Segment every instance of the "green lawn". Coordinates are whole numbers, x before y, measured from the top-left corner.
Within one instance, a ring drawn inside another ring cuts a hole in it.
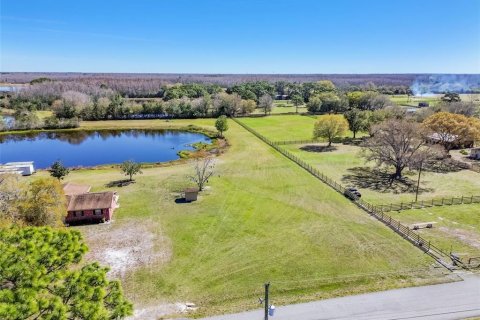
[[[295,106],[290,105],[284,106],[278,106],[274,105],[270,114],[274,115],[279,114],[295,113],[297,111],[296,110]],[[303,106],[298,108],[298,112],[299,114],[303,114],[308,112],[307,108]],[[263,110],[259,108],[256,108],[252,114],[264,114]]]
[[[274,100],[272,109],[270,113],[271,114],[277,114],[294,113],[297,111],[295,107],[291,102],[290,100]],[[308,111],[305,105],[303,105],[298,107],[298,113],[300,114],[307,113]],[[263,109],[258,108],[254,110],[253,114],[264,114],[264,113]]]
[[[413,185],[409,186],[399,183],[394,183],[391,187],[388,182],[388,177],[381,175],[374,175],[370,170],[376,167],[375,163],[365,163],[365,159],[361,155],[361,147],[338,144],[334,145],[338,150],[326,152],[320,152],[315,148],[325,144],[310,144],[306,145],[287,145],[283,147],[306,161],[328,176],[346,186],[356,186],[361,191],[363,199],[375,204],[385,204],[415,201],[415,189],[417,176],[417,172],[410,172],[405,168],[405,175]],[[422,174],[419,200],[425,200],[444,197],[480,195],[480,174],[469,170],[462,170],[457,172],[439,173],[426,171]]]
[[[389,97],[393,103],[394,102],[399,105],[410,106],[417,107],[419,102],[428,102],[430,106],[434,106],[440,102],[443,94],[433,94],[435,95],[422,96],[424,97],[418,96],[412,96],[408,97],[407,95],[390,95]],[[475,102],[480,104],[480,94],[460,94],[461,100],[467,102]]]
[[[363,212],[346,199],[265,144],[231,120],[226,135],[231,145],[228,151],[217,160],[216,173],[209,181],[210,188],[200,196],[199,201],[187,204],[174,202],[176,195],[189,184],[186,178],[191,169],[187,164],[145,169],[134,184],[113,189],[120,194],[120,205],[111,224],[76,227],[84,233],[92,252],[103,258],[111,248],[136,249],[127,239],[151,242],[151,246],[137,248],[142,256],[149,254],[160,258],[128,270],[122,280],[126,294],[139,307],[147,305],[159,305],[162,301],[173,302],[192,301],[201,307],[196,316],[258,308],[257,298],[262,295],[262,283],[271,281],[271,294],[275,304],[282,304],[437,281],[429,267],[433,261],[392,231]],[[212,128],[214,120],[183,120],[167,122],[158,120],[83,122],[81,127],[96,128],[125,128],[183,126],[188,123]],[[93,185],[93,190],[105,190],[108,182],[124,178],[116,169],[74,170],[65,180]],[[119,235],[106,242],[98,238],[98,234],[112,234]],[[307,121],[312,118],[299,116],[293,119]]]
[[[448,252],[451,250],[461,256],[480,257],[480,204],[472,204],[470,205],[461,205],[437,207],[403,211],[399,212],[391,212],[392,216],[408,224],[423,222],[434,222],[432,229],[420,229],[420,234],[431,240],[436,244],[442,247]]]
[[[255,118],[241,118],[240,120],[244,123],[269,139],[273,141],[298,140],[309,140],[313,138],[313,130],[316,119],[322,116],[290,115],[284,115],[282,116],[271,116]],[[353,137],[352,133],[350,131],[344,136]]]
[[[435,95],[431,96],[422,96],[424,97],[416,96],[412,96],[408,97],[407,95],[393,95],[389,96],[390,100],[398,105],[417,107],[419,102],[428,102],[430,106],[433,106],[437,104],[440,100],[440,96]]]

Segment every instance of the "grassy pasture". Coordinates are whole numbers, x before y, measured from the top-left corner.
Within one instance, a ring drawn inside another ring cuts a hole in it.
[[[269,139],[273,141],[298,140],[309,140],[313,138],[313,130],[316,119],[322,116],[288,115],[281,116],[271,116],[255,118],[242,118],[241,121]],[[352,133],[349,130],[345,137],[353,137]]]
[[[423,222],[434,222],[432,229],[422,229],[418,231],[426,238],[430,239],[449,252],[451,250],[461,256],[480,256],[480,204],[474,204],[470,205],[464,205],[448,206],[409,210],[391,213],[394,217],[408,224]]]
[[[390,95],[389,97],[393,103],[394,102],[399,105],[417,107],[419,102],[429,102],[430,106],[434,106],[441,101],[442,94],[433,94],[435,95],[419,96],[412,96],[408,97],[407,95]],[[467,102],[477,102],[480,106],[480,94],[460,94],[461,100]]]
[[[316,149],[323,144],[310,144],[306,145],[287,145],[283,147],[317,168],[322,172],[346,186],[352,185],[359,188],[365,200],[375,204],[383,204],[415,201],[415,189],[417,176],[416,172],[403,171],[412,185],[408,186],[400,183],[395,183],[390,187],[387,175],[375,174],[370,170],[376,167],[376,163],[365,163],[365,159],[361,155],[361,147],[339,144],[335,144],[336,151],[320,152]],[[480,174],[469,170],[459,170],[461,171],[443,173],[424,171],[421,180],[419,200],[425,200],[444,197],[480,195]]]
[[[149,250],[164,257],[133,268],[128,268],[122,280],[126,294],[138,307],[168,302],[191,301],[200,306],[199,315],[228,312],[257,308],[257,298],[261,295],[263,281],[271,281],[276,304],[282,304],[437,281],[429,267],[432,261],[389,229],[367,215],[346,199],[273,150],[231,120],[226,135],[231,145],[227,152],[217,159],[216,174],[209,181],[209,187],[195,203],[176,203],[175,198],[183,188],[189,185],[186,176],[191,171],[189,164],[143,169],[144,173],[136,178],[136,183],[123,187],[111,188],[120,194],[120,205],[111,224],[76,227],[83,232],[92,252],[106,253],[113,246],[130,248],[131,244],[125,242],[134,227],[144,231],[134,233],[135,239],[152,239],[151,248],[138,248],[143,253]],[[82,122],[83,128],[153,128],[180,127],[191,124],[213,129],[214,119],[165,121],[157,120]],[[93,185],[93,190],[106,190],[109,182],[123,178],[118,169],[74,170],[65,180]],[[96,241],[95,235],[104,228],[122,235],[106,243]],[[314,119],[296,116],[300,119]]]
[[[392,95],[388,97],[392,100],[391,101],[399,105],[405,106],[418,107],[418,103],[423,102],[428,102],[430,106],[433,106],[437,104],[440,100],[440,96],[433,95],[431,96],[410,96],[410,97],[406,95]]]
[[[271,114],[278,114],[293,113],[297,112],[295,107],[291,102],[290,100],[274,100],[273,106],[272,109]],[[303,105],[298,107],[298,112],[299,114],[306,113],[307,109],[305,105]],[[259,108],[258,108],[252,113],[255,114],[264,114],[263,110]]]

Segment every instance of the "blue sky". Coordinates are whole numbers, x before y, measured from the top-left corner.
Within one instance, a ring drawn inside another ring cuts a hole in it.
[[[1,0],[1,71],[118,72],[215,73],[480,73],[480,0],[404,0],[400,1],[352,0],[311,1],[307,0],[205,0],[67,1]]]

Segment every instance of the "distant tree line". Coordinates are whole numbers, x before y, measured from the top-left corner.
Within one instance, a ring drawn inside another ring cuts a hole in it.
[[[353,85],[338,87],[330,80],[323,80],[312,82],[291,82],[283,80],[273,82],[262,80],[238,83],[225,87],[212,83],[161,83],[153,79],[96,79],[88,81],[56,81],[43,77],[31,81],[29,86],[17,92],[0,95],[0,107],[15,109],[15,127],[9,129],[68,128],[78,126],[78,120],[136,119],[153,118],[191,118],[248,115],[258,108],[266,115],[271,113],[274,98],[288,99],[295,107],[306,106],[310,113],[344,113],[352,110],[369,111],[379,110],[394,105],[386,93],[409,93],[408,87],[399,85],[390,86],[386,85],[377,86],[372,82],[360,85]],[[447,93],[440,105],[443,111],[473,115],[479,113],[476,105],[462,102],[458,95]],[[35,114],[36,110],[51,110],[55,115],[41,121]],[[424,114],[424,118],[439,109],[428,108],[418,114],[419,118]],[[0,129],[8,129],[4,124]]]

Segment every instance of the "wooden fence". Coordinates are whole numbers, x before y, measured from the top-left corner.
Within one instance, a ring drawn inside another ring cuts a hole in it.
[[[462,196],[460,197],[448,197],[437,199],[426,200],[407,202],[376,205],[376,210],[385,212],[406,210],[426,208],[439,206],[454,205],[469,204],[480,203],[480,196]]]
[[[284,145],[301,144],[313,143],[317,143],[324,142],[317,139],[310,139],[306,140],[293,140],[279,141],[275,141],[274,144],[279,145]]]
[[[340,184],[328,177],[312,166],[303,160],[299,158],[290,152],[282,148],[275,142],[273,142],[235,118],[231,118],[238,124],[267,144],[298,165],[323,182],[331,187],[338,192],[346,196],[350,199],[359,207],[386,225],[394,231],[436,260],[436,261],[449,270],[453,270],[453,266],[447,262],[450,258],[450,254],[437,247],[429,241],[420,236],[419,234],[388,215],[383,211],[379,210],[377,206],[371,204],[357,197]],[[462,261],[456,261],[460,264]]]

